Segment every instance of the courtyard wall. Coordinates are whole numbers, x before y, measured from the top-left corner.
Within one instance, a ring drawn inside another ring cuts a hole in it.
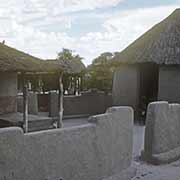
[[[85,93],[81,95],[75,96],[76,95],[70,96],[64,96],[63,101],[64,113],[63,111],[64,116],[77,116],[82,115],[87,116],[104,113],[106,109],[112,106],[112,96],[111,94],[107,94],[103,92],[94,92],[92,93]],[[48,94],[41,94],[29,93],[29,102],[28,100],[29,108],[29,113],[32,114],[38,114],[38,110],[40,112],[49,112],[49,117],[54,117],[58,116],[58,96],[57,92],[53,91],[55,92],[51,92]],[[23,98],[22,96],[18,96],[18,112],[23,112]]]
[[[30,92],[28,94],[28,113],[30,114],[37,115],[38,113],[38,98],[36,93]],[[24,113],[23,112],[23,96],[18,96],[17,99],[17,108],[18,112]]]
[[[176,160],[180,158],[180,104],[167,104],[169,103],[165,101],[162,101],[158,102],[154,102],[149,104],[147,112],[146,124],[145,133],[145,138],[144,149],[142,152],[142,158],[145,160],[150,162],[154,164],[168,163]]]
[[[133,110],[128,107],[114,107],[107,110],[106,114],[97,115],[90,118],[88,124],[75,127],[60,129],[44,131],[26,134],[24,134],[20,128],[8,128],[0,129],[0,180],[6,179],[11,180],[17,179],[20,180],[45,180],[91,180],[117,180],[127,180],[135,175],[135,170],[131,167],[133,139]]]
[[[16,98],[17,94],[17,73],[9,73],[11,72],[5,73],[6,72],[2,73],[1,71],[0,76],[0,83],[1,81],[0,88],[0,114],[7,113],[9,113],[16,112],[17,108]]]
[[[63,104],[64,106],[64,116],[74,116],[83,115],[87,116],[91,115],[100,114],[105,112],[107,108],[112,106],[112,95],[105,94],[104,92],[96,92],[94,93],[87,93],[77,96],[66,96],[65,95]],[[50,98],[49,102],[50,104],[49,108],[50,116],[52,116],[53,117],[58,115],[58,95],[56,92],[52,92],[51,91],[49,99]]]

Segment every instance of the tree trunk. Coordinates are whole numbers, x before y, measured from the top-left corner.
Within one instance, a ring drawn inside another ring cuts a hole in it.
[[[22,77],[23,89],[23,129],[26,134],[28,131],[28,90],[27,85],[25,81],[25,75],[26,74],[22,73]]]
[[[63,74],[62,73],[59,77],[59,96],[58,100],[59,98],[58,102],[60,102],[58,104],[59,108],[58,106],[59,112],[59,117],[57,123],[57,128],[62,128],[63,122],[62,124],[63,114],[63,87],[62,78]]]

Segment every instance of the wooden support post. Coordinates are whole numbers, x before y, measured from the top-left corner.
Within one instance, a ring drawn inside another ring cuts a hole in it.
[[[77,76],[75,74],[74,81],[74,95],[76,95],[77,89]]]
[[[74,90],[72,92],[74,96],[75,93],[75,78],[73,74],[72,80],[73,86],[72,90]]]
[[[73,85],[73,81],[71,75],[70,77],[70,88],[68,94],[73,94],[72,93]],[[69,92],[70,92],[71,93],[69,93]]]
[[[80,91],[83,91],[83,75],[81,75],[80,78]]]
[[[22,73],[23,88],[23,129],[26,134],[28,131],[28,90],[27,85],[25,81],[25,75],[26,74]]]
[[[58,106],[59,112],[59,117],[57,123],[57,128],[62,128],[63,124],[62,122],[63,116],[63,87],[62,78],[63,74],[62,73],[59,77],[59,93],[58,104],[59,108]]]
[[[80,93],[80,79],[79,75],[77,80],[78,92],[78,96]]]

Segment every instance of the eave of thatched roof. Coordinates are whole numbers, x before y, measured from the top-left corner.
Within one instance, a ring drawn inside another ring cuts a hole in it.
[[[62,67],[57,68],[56,66],[43,60],[30,55],[16,49],[10,47],[1,43],[0,44],[0,71],[3,72],[51,72],[62,71]]]
[[[69,60],[61,60],[51,59],[47,59],[49,60],[45,60],[48,62],[54,64],[58,67],[61,66],[59,67],[63,67],[63,68],[66,73],[73,74],[78,74],[82,72],[86,67],[85,66],[81,61],[82,60],[77,59]]]
[[[180,9],[176,9],[171,15],[164,20],[158,24],[156,25],[135,41],[129,46],[121,52],[120,53],[116,53],[115,57],[112,59],[116,62],[121,63],[138,63],[153,62],[157,64],[164,64],[168,65],[173,64],[180,64]]]

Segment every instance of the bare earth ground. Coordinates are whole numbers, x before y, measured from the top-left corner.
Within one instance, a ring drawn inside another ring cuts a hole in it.
[[[140,126],[136,125],[134,127],[134,140],[133,159],[133,166],[137,168],[137,175],[132,180],[173,180],[180,180],[180,160],[170,164],[165,165],[155,166],[141,161],[140,162],[138,157],[140,154],[140,152],[143,146],[144,138],[143,140],[144,134],[144,126]]]

